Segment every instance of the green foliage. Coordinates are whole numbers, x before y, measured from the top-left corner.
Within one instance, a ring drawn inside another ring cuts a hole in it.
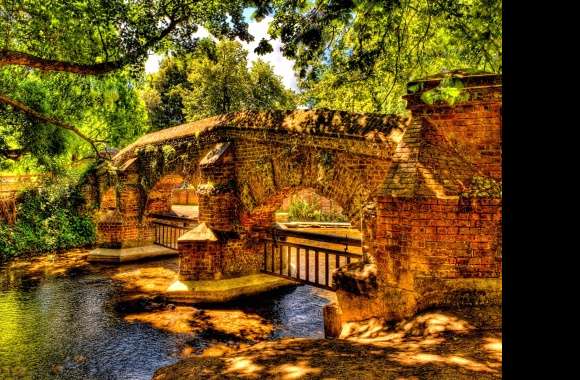
[[[152,131],[157,130],[181,124],[185,122],[185,117],[183,110],[182,91],[192,88],[187,79],[187,64],[189,60],[177,57],[166,57],[161,63],[158,71],[148,76],[145,88],[141,91],[141,96],[147,106]]]
[[[40,189],[33,189],[23,192],[20,196],[17,208],[17,220],[14,225],[0,224],[0,261],[8,258],[26,254],[31,254],[66,249],[93,244],[96,238],[95,224],[92,219],[91,212],[87,208],[78,186],[70,182],[48,183]]]
[[[461,194],[461,197],[468,199],[473,198],[502,198],[502,183],[498,182],[491,178],[479,176],[475,176],[472,180],[470,186],[466,191]]]
[[[339,213],[334,212],[326,213],[322,211],[318,202],[314,201],[310,202],[298,197],[294,197],[291,202],[288,208],[288,217],[289,221],[305,221],[328,222],[347,222],[348,220],[346,217]]]
[[[273,12],[274,20],[270,26],[271,36],[281,38],[283,45],[282,51],[287,57],[295,59],[295,67],[300,77],[300,86],[303,90],[302,101],[310,106],[362,112],[401,113],[405,111],[405,102],[401,97],[405,94],[408,81],[448,69],[467,67],[494,72],[501,72],[502,52],[502,6],[500,0],[436,0],[432,1],[420,0],[386,1],[369,0],[336,2],[323,0],[290,2],[274,1],[274,8],[260,7],[257,12],[262,15]]]
[[[25,156],[34,158],[42,170],[53,171],[55,166],[65,167],[89,155],[90,146],[70,133],[55,126],[59,124],[35,115],[36,113],[79,129],[102,149],[107,145],[118,147],[128,144],[145,132],[147,124],[145,106],[136,93],[145,60],[150,52],[183,54],[197,47],[198,39],[191,37],[201,24],[219,38],[238,38],[243,41],[252,41],[242,13],[249,3],[243,0],[158,1],[142,0],[81,0],[73,1],[7,0],[0,2],[0,104],[0,166],[8,167],[14,164],[13,160]],[[181,105],[172,103],[173,95],[162,93],[158,103],[164,107],[181,109]],[[166,125],[183,120],[154,120],[154,125]],[[16,101],[26,107],[8,106],[10,101]]]
[[[261,60],[255,61],[249,70],[247,66],[247,52],[239,42],[226,40],[215,43],[209,39],[203,39],[195,51],[184,56],[165,58],[161,64],[159,72],[150,76],[147,87],[141,94],[147,106],[153,129],[160,129],[182,123],[186,120],[196,120],[225,113],[243,110],[289,109],[295,108],[295,95],[284,87],[280,77],[274,74],[272,66]]]
[[[421,94],[421,100],[428,104],[433,104],[437,102],[444,102],[452,106],[458,102],[467,101],[469,98],[469,94],[463,91],[463,84],[459,78],[448,77],[441,80],[440,84],[434,88]]]
[[[87,77],[64,73],[50,75],[14,67],[0,68],[0,92],[31,107],[47,116],[58,119],[76,127],[89,137],[113,146],[122,146],[131,142],[144,133],[147,128],[147,116],[144,103],[140,100],[136,88],[138,83],[123,71],[100,77]],[[56,126],[40,122],[15,111],[0,103],[0,164],[6,167],[17,166],[15,162],[25,158],[36,170],[47,171],[57,171],[72,164],[84,157],[95,156],[90,146],[72,133]],[[2,144],[6,148],[22,150],[22,156],[16,160],[8,159],[2,155]]]

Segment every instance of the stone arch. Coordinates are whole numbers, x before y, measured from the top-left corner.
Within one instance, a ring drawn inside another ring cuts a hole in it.
[[[184,176],[178,173],[169,173],[160,178],[148,192],[144,210],[145,214],[158,213],[171,213],[172,195],[173,190],[180,187],[186,179]]]
[[[301,189],[312,188],[321,196],[334,200],[344,211],[351,221],[358,224],[362,211],[369,203],[373,194],[379,188],[391,162],[368,156],[356,155],[338,150],[326,150],[305,146],[294,148],[289,146],[253,143],[253,149],[259,153],[252,158],[244,158],[247,152],[243,142],[239,142],[237,148],[237,156],[243,159],[236,161],[236,174],[241,205],[241,224],[249,228],[262,228],[272,221],[272,213],[290,193]]]

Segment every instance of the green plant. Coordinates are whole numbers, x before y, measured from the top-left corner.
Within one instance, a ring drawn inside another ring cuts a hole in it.
[[[441,80],[440,84],[436,87],[428,91],[425,91],[421,96],[421,100],[427,104],[433,104],[437,102],[444,102],[452,106],[456,103],[469,100],[469,94],[463,90],[463,84],[460,79],[451,76]]]
[[[12,225],[0,224],[0,261],[25,254],[33,254],[66,249],[93,244],[96,239],[96,228],[90,212],[85,210],[85,202],[78,186],[72,181],[61,180],[61,183],[47,183],[42,188],[28,190],[19,195],[17,210],[17,221]]]
[[[461,197],[469,199],[474,198],[502,198],[502,182],[496,182],[493,178],[478,176],[474,176],[472,180],[468,189],[462,193],[461,192]]]
[[[292,200],[288,208],[288,221],[304,221],[327,222],[345,222],[349,220],[346,217],[337,212],[324,212],[322,211],[319,203],[315,200],[309,202],[304,199],[295,196]]]

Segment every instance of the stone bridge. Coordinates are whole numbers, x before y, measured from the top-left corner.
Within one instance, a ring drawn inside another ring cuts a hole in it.
[[[359,320],[375,316],[396,319],[407,316],[427,307],[501,304],[501,77],[487,73],[462,77],[468,99],[452,106],[442,103],[428,105],[421,101],[421,94],[438,85],[441,77],[433,77],[410,83],[409,88],[420,88],[406,96],[411,117],[353,113],[325,110],[307,110],[235,113],[202,120],[148,134],[120,151],[102,171],[98,241],[100,247],[119,248],[149,245],[153,242],[152,214],[171,210],[171,191],[184,182],[194,189],[198,198],[200,227],[179,242],[180,278],[189,280],[234,277],[258,272],[262,266],[263,255],[259,243],[274,222],[274,213],[289,194],[302,188],[313,188],[318,193],[337,202],[355,226],[362,226],[364,261],[343,266],[334,275],[343,320]]]

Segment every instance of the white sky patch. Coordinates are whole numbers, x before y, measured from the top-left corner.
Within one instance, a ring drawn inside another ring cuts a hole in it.
[[[273,48],[273,52],[260,56],[253,52],[262,38],[270,39],[267,32],[269,23],[273,20],[271,16],[265,18],[260,22],[253,21],[249,23],[249,32],[255,39],[250,43],[240,41],[242,45],[248,52],[248,66],[249,68],[256,59],[261,59],[271,64],[275,73],[281,77],[285,86],[295,91],[298,91],[297,80],[293,70],[294,62],[283,56],[281,52],[281,43],[280,39],[271,40],[270,42]],[[149,74],[158,71],[160,62],[164,56],[156,54],[150,54],[145,64],[145,71]],[[200,26],[198,30],[192,37],[196,37],[200,38],[207,37],[213,37],[205,28]]]
[[[281,50],[281,43],[280,39],[271,40],[270,42],[273,48],[273,52],[261,56],[256,54],[254,50],[258,45],[261,39],[264,38],[269,39],[269,36],[267,32],[269,24],[272,20],[271,16],[265,18],[260,22],[252,21],[254,22],[249,23],[249,33],[254,36],[254,41],[248,43],[240,41],[246,50],[248,50],[248,66],[251,66],[252,62],[258,59],[261,59],[271,64],[275,73],[281,77],[285,86],[295,91],[298,91],[297,80],[293,70],[294,62],[283,56]]]

